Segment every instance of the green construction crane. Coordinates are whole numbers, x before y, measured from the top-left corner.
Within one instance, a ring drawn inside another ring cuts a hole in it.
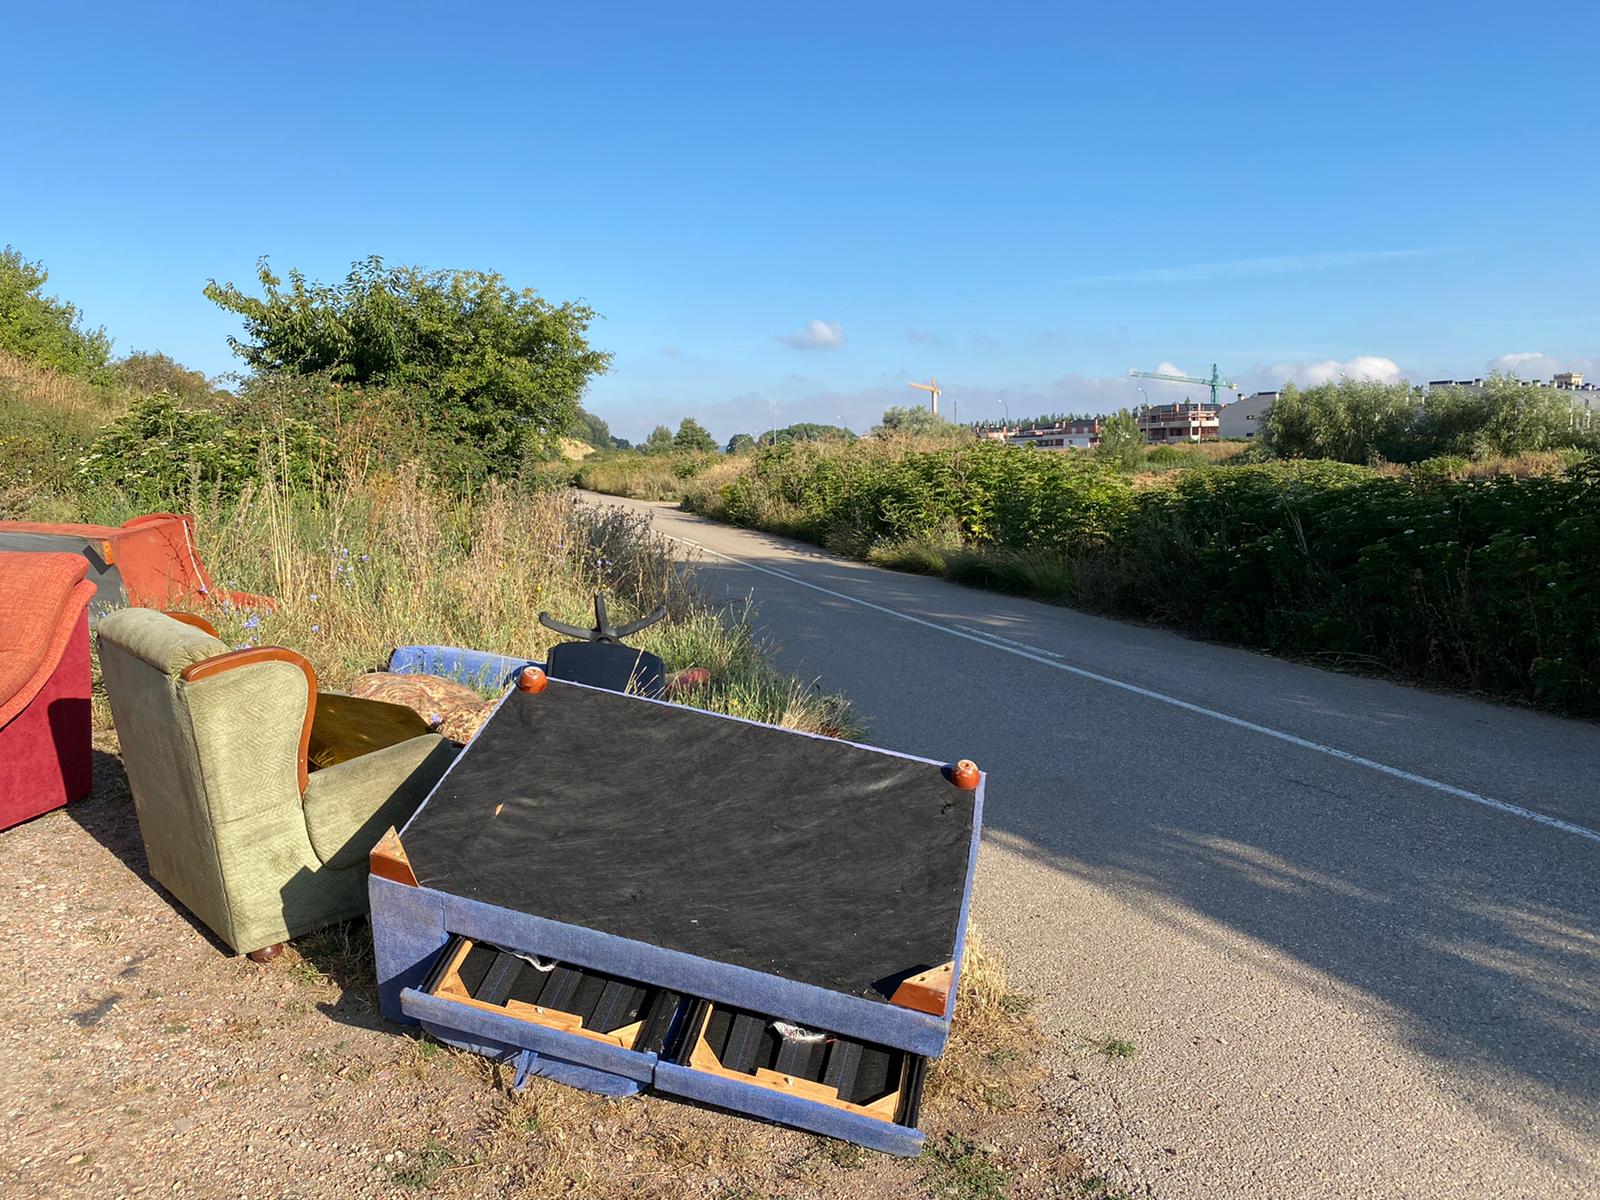
[[[1217,364],[1214,363],[1210,378],[1200,378],[1177,374],[1136,370],[1130,371],[1130,376],[1166,381],[1181,382],[1205,386],[1209,386],[1211,393],[1211,403],[1213,407],[1219,407],[1218,392],[1220,388],[1235,389],[1237,385],[1221,379]]]

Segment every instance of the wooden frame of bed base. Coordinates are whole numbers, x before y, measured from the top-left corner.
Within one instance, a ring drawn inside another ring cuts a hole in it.
[[[504,1005],[496,1005],[473,998],[460,978],[459,970],[475,943],[471,938],[461,937],[459,946],[438,976],[438,981],[431,990],[431,994],[485,1011],[630,1050],[635,1047],[645,1023],[644,1018],[611,1032],[586,1029],[578,1015],[509,998]]]
[[[725,1067],[707,1042],[705,1033],[715,1009],[715,1005],[707,1004],[699,1028],[693,1032],[694,1041],[686,1065],[700,1072],[783,1093],[869,1118],[895,1123],[907,1082],[907,1072],[902,1068],[901,1079],[893,1091],[864,1106],[840,1099],[837,1088],[760,1066],[752,1073],[741,1072]]]

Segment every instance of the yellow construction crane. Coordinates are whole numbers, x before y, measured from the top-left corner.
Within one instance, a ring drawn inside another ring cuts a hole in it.
[[[936,378],[932,378],[929,383],[908,382],[908,386],[930,393],[932,414],[938,416],[938,400],[942,393]]]

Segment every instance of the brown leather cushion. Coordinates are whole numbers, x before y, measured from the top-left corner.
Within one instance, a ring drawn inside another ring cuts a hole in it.
[[[464,684],[434,675],[376,672],[358,676],[351,684],[350,695],[406,706],[418,714],[429,726],[452,740],[463,743],[468,741],[493,709],[493,702],[485,700]]]

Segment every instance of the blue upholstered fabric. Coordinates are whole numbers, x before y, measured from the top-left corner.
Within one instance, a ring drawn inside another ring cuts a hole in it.
[[[888,1121],[863,1116],[756,1085],[743,1083],[663,1061],[655,1070],[655,1089],[663,1093],[687,1098],[751,1116],[835,1137],[891,1154],[915,1157],[920,1152],[925,1138],[921,1131]]]
[[[634,1095],[641,1091],[644,1084],[629,1078],[566,1060],[528,1050],[518,1056],[517,1091],[525,1086],[529,1076],[538,1076],[572,1087],[606,1096],[619,1097]]]
[[[436,893],[443,900],[445,924],[451,932],[566,962],[793,1021],[800,1024],[933,1057],[941,1053],[948,1036],[948,1018],[898,1007],[879,1000],[844,995],[741,967],[720,963],[597,931],[555,922],[446,893]]]
[[[974,794],[973,829],[953,956],[953,971],[945,1011],[943,1015],[947,1027],[953,1016],[959,988],[959,981],[964,958],[965,944],[981,836],[984,799],[987,775],[982,773]]]
[[[537,660],[454,647],[417,645],[398,647],[392,652],[388,667],[389,672],[404,674],[412,673],[436,675],[456,680],[474,687],[505,687],[511,684],[517,672],[529,665],[544,667],[543,663]]]
[[[420,1027],[439,1042],[501,1062],[515,1062],[514,1090],[521,1091],[531,1076],[538,1076],[573,1087],[607,1096],[618,1097],[636,1095],[645,1085],[639,1081],[520,1047],[489,1039],[466,1036],[454,1027],[423,1019]]]
[[[380,1008],[385,1018],[399,1023],[415,1024],[402,1010],[399,993],[406,988],[419,988],[438,953],[449,939],[444,922],[442,894],[432,890],[404,885],[370,874],[368,884]]]
[[[545,1058],[647,1084],[653,1077],[656,1055],[631,1050],[502,1015],[408,988],[401,995],[401,1006],[407,1015],[429,1027],[438,1026],[465,1040],[498,1043],[535,1051]]]

